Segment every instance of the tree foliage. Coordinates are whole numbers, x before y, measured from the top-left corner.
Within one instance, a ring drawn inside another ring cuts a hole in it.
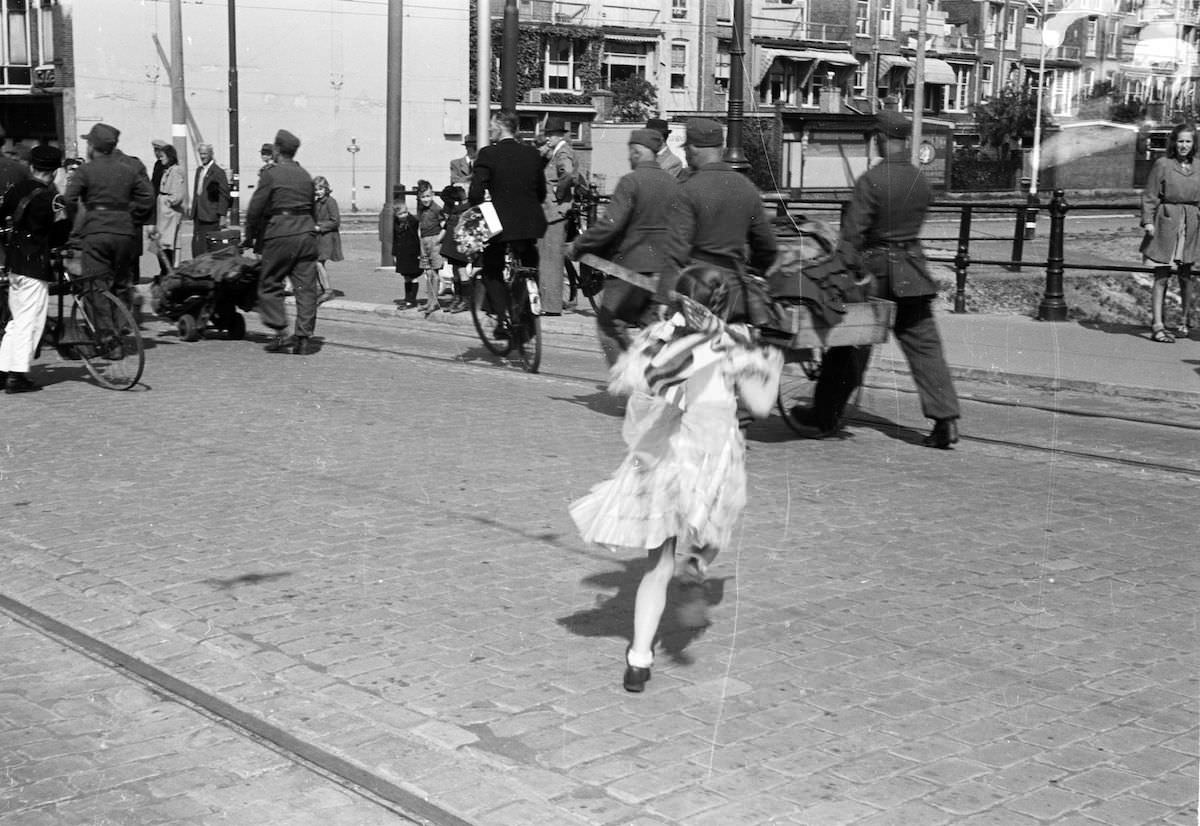
[[[1007,87],[993,98],[975,105],[973,111],[983,144],[999,148],[1011,140],[1015,142],[1034,132],[1037,109],[1037,97],[1035,89]],[[1042,117],[1043,129],[1053,124],[1050,115],[1043,104]]]
[[[644,78],[635,75],[615,81],[608,87],[613,95],[612,116],[614,120],[628,122],[643,121],[654,115],[657,109],[657,92],[655,86]]]

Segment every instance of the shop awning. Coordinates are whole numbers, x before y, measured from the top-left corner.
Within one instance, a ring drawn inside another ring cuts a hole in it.
[[[759,72],[756,81],[756,85],[762,82],[777,59],[798,62],[814,62],[845,66],[855,66],[859,63],[855,56],[846,52],[836,52],[813,50],[774,49],[763,48],[760,52]]]
[[[910,61],[905,57],[900,55],[882,54],[879,55],[878,70],[878,75],[882,77],[893,70],[899,68],[909,69],[912,65]]]
[[[953,68],[945,61],[935,58],[926,57],[924,61],[924,83],[946,85],[954,85],[957,81]],[[908,74],[908,82],[913,84],[915,76],[915,61],[912,61],[913,65]]]

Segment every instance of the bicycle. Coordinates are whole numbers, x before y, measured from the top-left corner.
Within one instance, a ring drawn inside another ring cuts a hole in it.
[[[473,323],[484,346],[495,355],[506,356],[515,348],[525,370],[534,374],[538,371],[542,353],[541,310],[537,267],[522,266],[510,246],[506,251],[503,279],[508,306],[497,312],[490,304],[482,275],[477,272],[473,277],[470,307]]]
[[[34,359],[39,357],[44,346],[53,348],[63,360],[81,360],[89,374],[102,387],[115,390],[128,390],[138,384],[144,369],[144,345],[139,328],[130,309],[110,291],[97,285],[93,277],[70,272],[77,267],[67,264],[73,257],[72,250],[51,250],[51,263],[56,279],[49,286],[50,294],[57,297],[56,313],[48,318],[42,337],[35,350]],[[6,277],[0,285],[0,338],[10,317],[7,296],[8,282]],[[114,330],[105,332],[96,322],[98,306],[113,320]]]
[[[600,296],[605,285],[605,274],[584,263],[565,260],[564,262],[571,300],[576,300],[577,294],[582,293],[589,303],[594,313],[598,312]],[[587,230],[591,223],[596,220],[599,197],[597,188],[594,184],[582,185],[576,187],[574,202],[568,216],[567,240],[571,241]]]

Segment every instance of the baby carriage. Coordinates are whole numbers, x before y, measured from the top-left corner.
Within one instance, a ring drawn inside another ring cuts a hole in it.
[[[246,321],[239,311],[251,311],[256,304],[260,262],[242,256],[236,245],[205,253],[172,269],[152,286],[153,307],[156,313],[175,321],[181,340],[196,341],[208,326],[225,332],[227,339],[238,340],[245,336]]]

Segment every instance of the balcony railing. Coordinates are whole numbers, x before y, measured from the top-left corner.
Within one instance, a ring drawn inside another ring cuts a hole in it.
[[[660,3],[626,4],[615,4],[606,2],[602,4],[599,23],[607,25],[612,25],[634,27],[649,27],[662,25]]]
[[[1076,61],[1080,60],[1082,51],[1079,46],[1067,45],[1044,51],[1047,60],[1071,60]],[[1021,57],[1025,59],[1040,59],[1043,48],[1035,32],[1033,42],[1022,42],[1021,47]]]
[[[587,25],[592,21],[587,20],[590,7],[590,3],[579,0],[518,0],[518,17],[523,22]],[[497,19],[503,17],[503,4],[492,3],[492,18]]]
[[[851,29],[849,25],[811,22],[800,20],[783,20],[776,17],[756,16],[748,23],[748,28],[756,37],[799,40],[815,42],[833,42],[845,44],[851,36]]]
[[[977,54],[979,49],[980,37],[972,35],[947,35],[935,41],[935,47],[942,52],[949,52],[961,54]]]

